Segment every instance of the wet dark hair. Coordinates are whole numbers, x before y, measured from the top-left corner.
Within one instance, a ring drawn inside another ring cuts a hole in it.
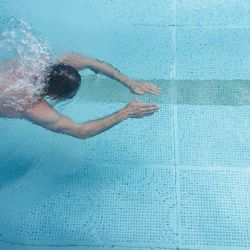
[[[73,98],[77,91],[80,86],[81,81],[81,77],[78,71],[73,67],[69,65],[61,64],[57,64],[55,65],[54,65],[49,68],[47,77],[45,90],[44,95],[51,95],[49,94],[55,95],[62,98]]]

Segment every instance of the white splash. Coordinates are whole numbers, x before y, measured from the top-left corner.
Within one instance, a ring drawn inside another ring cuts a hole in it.
[[[6,24],[5,30],[0,33],[0,105],[11,107],[17,110],[22,110],[29,107],[39,99],[43,93],[45,85],[45,76],[46,78],[45,70],[52,62],[50,52],[49,54],[50,49],[47,43],[43,43],[36,38],[32,33],[31,27],[28,24],[21,20],[16,20],[15,18],[11,18]]]

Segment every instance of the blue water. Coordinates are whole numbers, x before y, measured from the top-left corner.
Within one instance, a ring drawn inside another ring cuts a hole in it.
[[[83,82],[80,91],[74,99],[64,103],[56,103],[54,108],[78,122],[82,122],[102,117],[119,109],[135,98],[145,102],[157,103],[161,110],[153,116],[142,119],[129,119],[106,132],[87,140],[80,140],[48,131],[23,120],[0,119],[0,250],[16,250],[87,249],[196,249],[207,250],[250,249],[250,134],[249,129],[250,121],[249,48],[249,16],[250,4],[246,1],[174,1],[157,0],[147,1],[97,0],[91,1],[41,0],[37,2],[11,0],[1,2],[0,7],[6,15],[12,15],[29,23],[35,35],[48,41],[56,55],[66,51],[77,51],[109,62],[131,77],[155,82],[162,90],[162,95],[158,97],[148,95],[140,97],[132,95],[125,87],[114,81],[101,76],[94,75],[87,71],[82,72]]]

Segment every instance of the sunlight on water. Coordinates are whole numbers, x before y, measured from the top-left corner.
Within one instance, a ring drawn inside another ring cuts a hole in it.
[[[38,100],[44,90],[44,84],[45,70],[51,62],[50,49],[46,42],[41,42],[38,38],[33,35],[31,27],[26,23],[24,21],[13,18],[8,18],[5,22],[1,24],[0,37],[0,60],[1,64],[0,69],[0,104],[4,106],[15,108],[17,110],[22,110]]]

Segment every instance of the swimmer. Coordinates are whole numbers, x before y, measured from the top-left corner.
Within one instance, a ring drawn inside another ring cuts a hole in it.
[[[47,96],[53,99],[58,99],[60,100],[72,98],[76,95],[81,83],[81,77],[78,71],[85,69],[89,69],[96,73],[100,73],[118,81],[130,89],[132,93],[141,95],[148,93],[158,95],[160,94],[160,90],[153,84],[146,82],[137,82],[124,75],[112,66],[104,62],[86,57],[82,55],[74,53],[66,54],[59,57],[54,65],[50,66],[48,69],[45,87],[42,94],[36,102],[22,110],[17,110],[13,107],[9,107],[3,104],[0,98],[0,117],[27,119],[33,123],[55,132],[66,134],[77,138],[84,139],[92,137],[109,129],[115,125],[129,118],[140,118],[151,115],[158,111],[158,106],[154,104],[142,103],[137,100],[134,100],[123,108],[112,114],[103,118],[96,120],[80,124],[75,122],[67,116],[61,114],[52,107],[44,98]],[[13,67],[13,69],[8,71],[7,74],[13,74],[8,78],[16,80],[21,76],[15,73],[15,64],[9,61],[7,62],[9,68]],[[24,93],[17,93],[13,90],[13,95],[17,95],[21,98],[27,98]],[[8,82],[4,84],[12,84]],[[6,72],[1,73],[6,75]],[[34,81],[37,79],[34,76]]]

